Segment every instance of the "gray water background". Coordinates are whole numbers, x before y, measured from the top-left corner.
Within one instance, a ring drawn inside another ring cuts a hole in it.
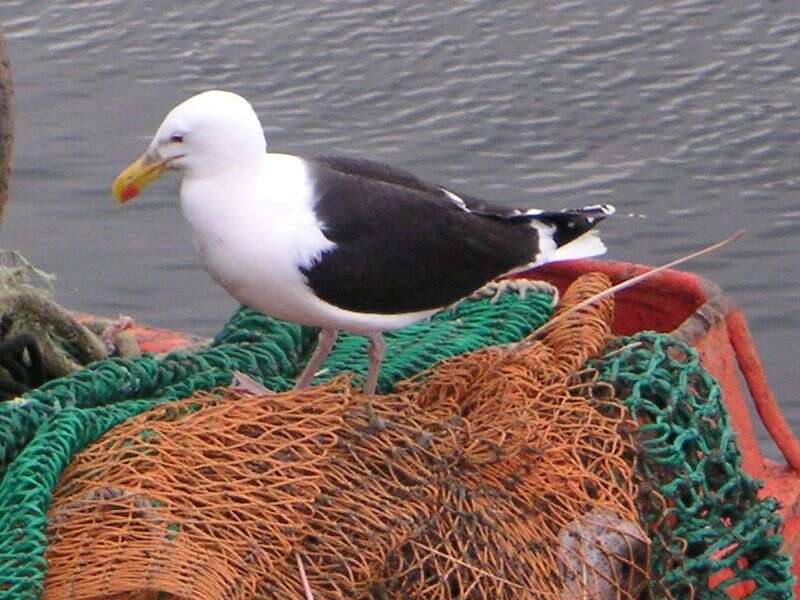
[[[58,274],[57,297],[68,306],[103,315],[130,314],[142,322],[207,334],[217,331],[236,306],[201,269],[176,201],[177,177],[167,177],[122,210],[110,201],[109,185],[119,170],[140,154],[167,110],[190,95],[209,88],[231,89],[249,98],[263,119],[271,149],[299,153],[344,153],[388,161],[453,188],[498,201],[552,208],[613,201],[624,212],[646,213],[647,220],[615,219],[604,226],[610,259],[658,264],[745,228],[749,234],[734,246],[688,267],[722,285],[746,312],[774,390],[796,430],[800,429],[798,354],[800,274],[800,2],[785,0],[636,2],[617,0],[510,2],[463,0],[456,2],[237,1],[3,0],[0,6],[16,87],[17,135],[12,200],[0,238],[0,246],[19,250],[43,269]]]

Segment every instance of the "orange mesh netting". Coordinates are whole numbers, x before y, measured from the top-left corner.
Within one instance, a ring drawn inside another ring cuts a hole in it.
[[[77,456],[61,478],[49,514],[45,599],[202,599],[305,598],[303,569],[313,598],[635,598],[644,579],[649,545],[637,522],[630,440],[624,432],[629,426],[608,385],[595,382],[593,372],[580,370],[587,359],[603,350],[614,305],[608,300],[568,316],[538,337],[511,348],[491,348],[457,357],[398,386],[394,394],[367,397],[352,388],[346,376],[307,390],[258,396],[230,390],[160,406],[117,426]],[[578,280],[563,298],[560,312],[610,285],[605,276],[594,274]]]

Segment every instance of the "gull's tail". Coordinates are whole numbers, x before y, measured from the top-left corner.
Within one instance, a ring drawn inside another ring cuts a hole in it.
[[[534,209],[513,217],[516,220],[526,220],[539,232],[539,251],[534,261],[530,266],[537,266],[545,263],[598,256],[606,253],[606,248],[599,236],[593,229],[599,222],[615,213],[615,207],[610,204],[599,204],[576,209],[560,211],[542,211]]]

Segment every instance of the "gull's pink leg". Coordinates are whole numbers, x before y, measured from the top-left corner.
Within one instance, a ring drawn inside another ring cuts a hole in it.
[[[369,366],[367,378],[364,388],[364,393],[370,395],[375,393],[381,363],[386,347],[384,339],[380,331],[367,335],[369,342]]]
[[[337,336],[337,330],[330,328],[323,328],[320,332],[318,339],[317,346],[312,356],[301,374],[296,381],[294,389],[300,389],[308,386],[315,375],[319,370],[323,362],[334,346]]]

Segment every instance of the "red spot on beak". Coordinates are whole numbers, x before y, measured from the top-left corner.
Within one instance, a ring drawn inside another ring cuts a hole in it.
[[[140,189],[134,185],[130,185],[125,187],[122,191],[121,196],[122,201],[128,201],[135,197],[140,193]]]

